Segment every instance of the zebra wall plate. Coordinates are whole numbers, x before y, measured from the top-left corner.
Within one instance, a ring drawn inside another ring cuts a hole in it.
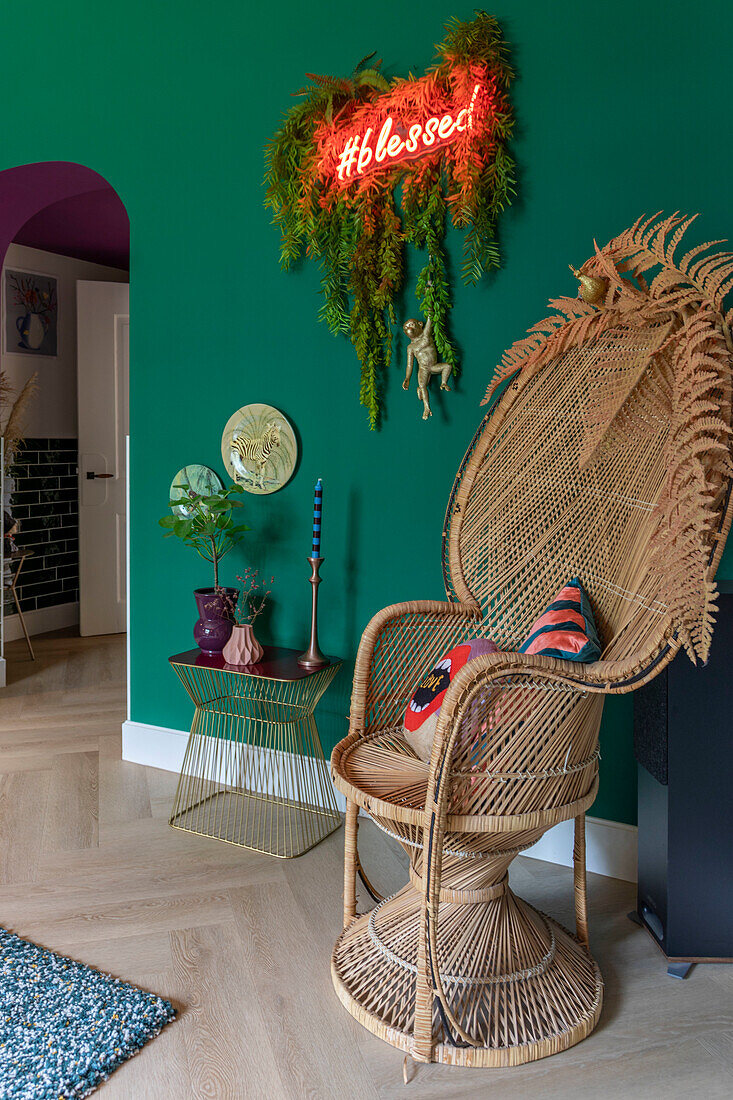
[[[222,455],[224,463],[233,480],[247,491],[259,495],[272,493],[282,488],[291,478],[297,461],[297,443],[292,426],[285,416],[276,408],[263,404],[250,404],[239,409],[228,421],[222,434]]]
[[[185,517],[189,516],[192,512],[186,506],[187,491],[186,486],[194,493],[200,495],[210,495],[222,489],[224,484],[218,474],[211,468],[197,464],[190,464],[178,471],[171,483],[169,501],[181,501],[171,507],[173,513]]]

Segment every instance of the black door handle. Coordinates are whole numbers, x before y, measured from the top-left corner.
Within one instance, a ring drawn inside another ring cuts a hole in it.
[[[85,477],[89,480],[98,479],[109,479],[115,476],[113,473],[108,473],[100,474],[93,472],[87,472]]]

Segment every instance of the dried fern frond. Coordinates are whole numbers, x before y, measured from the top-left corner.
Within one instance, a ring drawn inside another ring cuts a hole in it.
[[[602,248],[598,248],[581,267],[580,274],[607,280],[607,294],[598,306],[562,297],[550,303],[556,311],[531,329],[504,354],[485,395],[484,404],[503,380],[517,372],[530,374],[574,348],[595,340],[640,337],[641,357],[630,355],[625,366],[599,370],[598,393],[591,405],[580,455],[581,469],[599,460],[612,425],[618,420],[655,355],[665,355],[671,363],[671,426],[665,456],[666,481],[657,506],[658,526],[651,548],[659,599],[669,608],[678,636],[692,660],[707,659],[715,616],[716,590],[710,566],[725,494],[733,477],[731,457],[731,375],[733,370],[732,309],[724,317],[722,300],[733,287],[733,251],[715,251],[724,241],[708,241],[675,258],[687,230],[696,218],[675,214],[645,216]],[[650,282],[644,274],[653,271]]]

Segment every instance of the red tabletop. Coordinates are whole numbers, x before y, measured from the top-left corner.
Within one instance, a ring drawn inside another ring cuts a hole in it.
[[[227,664],[222,655],[207,655],[197,648],[169,657],[169,662],[174,665],[181,665],[214,669],[251,677],[260,677],[283,681],[295,681],[304,679],[322,670],[324,666],[309,669],[301,667],[296,661],[302,651],[274,646],[263,646],[264,652],[262,660],[258,663],[246,666],[235,666]],[[330,665],[339,664],[340,660],[336,658],[327,658]]]

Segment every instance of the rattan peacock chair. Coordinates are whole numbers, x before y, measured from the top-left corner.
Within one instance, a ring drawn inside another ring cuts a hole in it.
[[[349,734],[332,752],[332,778],[346,797],[344,928],[332,956],[333,983],[343,1004],[369,1030],[419,1060],[483,1067],[518,1064],[564,1050],[592,1032],[601,1011],[603,981],[588,948],[585,867],[585,814],[598,789],[598,734],[605,694],[627,693],[655,676],[683,645],[693,660],[708,655],[715,605],[714,576],[730,523],[731,315],[723,316],[721,300],[733,283],[733,253],[711,253],[712,243],[674,259],[689,219],[644,219],[594,254],[582,267],[580,296],[551,303],[559,311],[506,353],[489,394],[502,379],[513,379],[477,431],[458,472],[447,510],[444,533],[444,570],[448,600],[396,604],[377,614],[366,629],[357,655]],[[509,864],[554,824],[575,820],[574,874],[575,934],[512,893],[507,882]],[[578,575],[591,598],[603,647],[602,660],[587,665],[516,652],[533,622],[569,578]],[[503,651],[478,657],[459,671],[445,695],[429,762],[417,757],[401,734],[405,706],[422,675],[455,643],[476,636],[491,637]],[[363,916],[356,916],[357,828],[361,808],[410,855],[409,883]]]

